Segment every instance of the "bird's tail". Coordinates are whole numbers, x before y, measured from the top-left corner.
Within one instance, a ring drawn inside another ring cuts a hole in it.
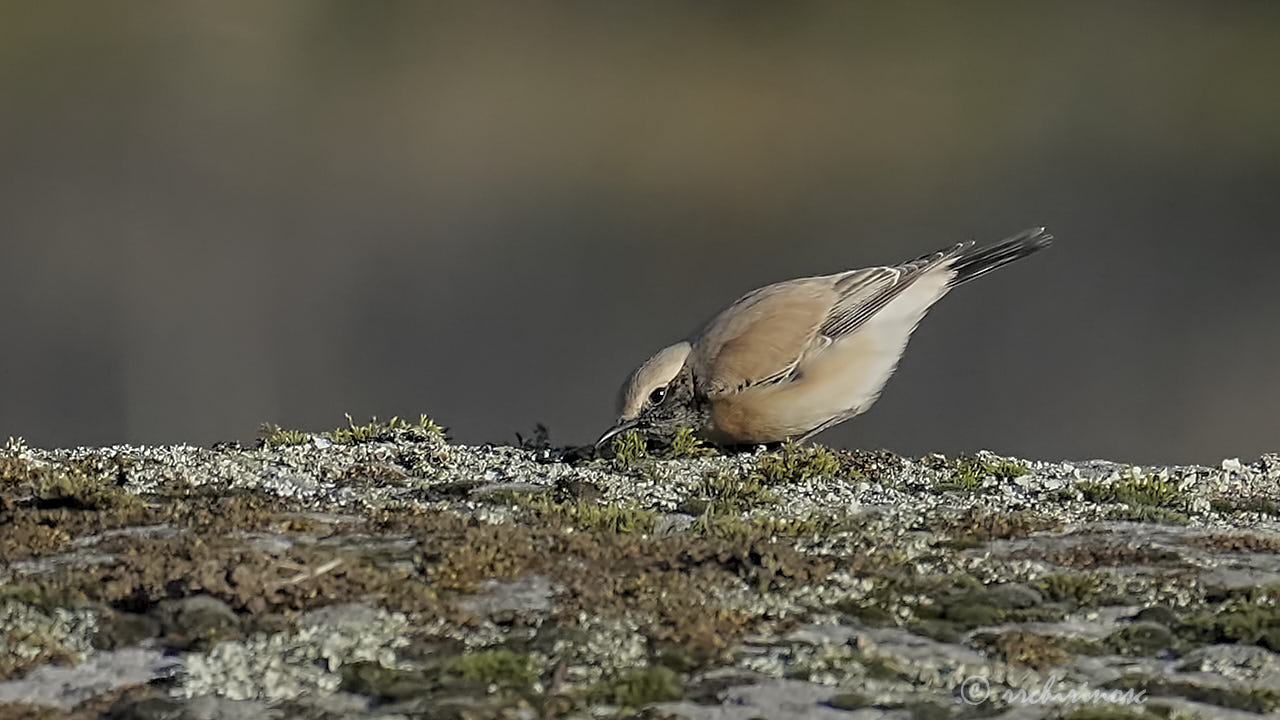
[[[1014,261],[1025,257],[1050,245],[1054,237],[1042,227],[1025,230],[992,245],[964,251],[949,268],[956,274],[950,285],[954,286],[967,282]]]

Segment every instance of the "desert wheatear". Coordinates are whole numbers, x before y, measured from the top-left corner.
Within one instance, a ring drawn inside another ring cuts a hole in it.
[[[635,370],[621,388],[618,423],[598,440],[597,446],[620,432],[634,429],[650,435],[669,436],[682,427],[692,428],[702,439],[721,445],[768,443],[790,439],[803,440],[869,409],[894,371],[909,338],[927,310],[951,288],[1049,246],[1053,236],[1037,227],[976,250],[968,241],[893,267],[875,267],[780,282],[752,291],[727,307],[691,338],[662,349]]]

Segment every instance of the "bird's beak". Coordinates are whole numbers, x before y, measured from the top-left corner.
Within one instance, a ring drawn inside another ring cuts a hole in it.
[[[616,425],[605,433],[595,442],[594,447],[598,449],[605,443],[621,433],[633,429],[639,425],[639,421],[635,419],[621,421]]]

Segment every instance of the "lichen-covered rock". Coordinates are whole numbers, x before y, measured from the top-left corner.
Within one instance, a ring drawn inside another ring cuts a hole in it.
[[[455,445],[427,418],[347,425],[327,434],[268,427],[259,446],[33,449],[13,440],[0,453],[0,713],[39,717],[486,718],[1118,718],[1280,716],[1280,455],[1207,467],[1138,467],[1107,462],[1047,463],[980,454],[951,460],[791,446],[725,455],[701,446],[688,433],[659,448],[627,436],[602,457],[589,449]]]

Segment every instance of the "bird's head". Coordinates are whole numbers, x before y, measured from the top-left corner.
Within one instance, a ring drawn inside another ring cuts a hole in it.
[[[688,342],[680,342],[659,351],[634,371],[623,384],[619,395],[617,423],[596,442],[597,448],[624,431],[635,430],[647,436],[668,438],[684,427],[699,428],[707,421],[707,412],[695,397],[692,373],[686,361],[692,349]]]

